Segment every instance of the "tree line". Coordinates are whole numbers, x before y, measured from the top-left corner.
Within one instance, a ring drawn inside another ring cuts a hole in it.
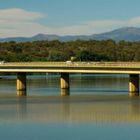
[[[36,41],[32,42],[18,43],[13,41],[0,43],[0,61],[11,62],[18,62],[39,61],[65,61],[69,60],[78,61],[140,61],[140,42],[130,42],[124,41],[116,42],[112,40],[105,40],[99,41],[95,40],[83,41],[85,40],[80,40],[65,42],[61,42],[57,40],[53,40],[55,41]]]

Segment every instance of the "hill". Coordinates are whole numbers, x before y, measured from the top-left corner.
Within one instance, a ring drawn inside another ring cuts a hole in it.
[[[10,38],[6,38],[0,39],[0,42],[8,42],[12,41],[21,42],[27,42],[42,40],[46,40],[50,41],[54,40],[65,41],[63,42],[78,40],[76,39],[85,40],[106,40],[111,39],[117,41],[125,40],[126,41],[140,41],[140,28],[132,27],[126,27],[124,28],[120,28],[109,32],[98,34],[89,35],[85,35],[69,36],[71,35],[64,36],[54,35],[42,34],[38,34],[32,37],[20,37]]]

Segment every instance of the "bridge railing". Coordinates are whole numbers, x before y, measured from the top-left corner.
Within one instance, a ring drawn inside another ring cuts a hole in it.
[[[100,66],[105,67],[114,67],[112,66],[117,67],[140,67],[140,62],[75,62],[68,61],[64,62],[16,62],[4,63],[0,64],[0,67],[5,66],[30,66],[28,67],[33,66],[45,66],[43,67],[48,66],[74,66],[77,67],[75,66],[79,67],[77,66],[85,67],[83,66],[88,67]]]

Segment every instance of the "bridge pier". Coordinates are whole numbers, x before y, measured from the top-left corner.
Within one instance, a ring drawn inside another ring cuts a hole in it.
[[[130,74],[129,77],[129,92],[130,96],[139,96],[139,74]]]
[[[20,72],[18,73],[17,74],[17,95],[20,96],[26,96],[26,74],[27,73],[23,72],[24,73]]]
[[[69,73],[61,73],[60,83],[61,91],[61,96],[69,96]]]

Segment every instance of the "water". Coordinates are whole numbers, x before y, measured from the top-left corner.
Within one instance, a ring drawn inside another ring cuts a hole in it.
[[[130,139],[136,140],[140,138],[140,132],[139,134],[140,124],[140,102],[139,97],[133,98],[129,98],[128,93],[128,76],[126,75],[70,75],[70,82],[71,88],[70,92],[71,96],[69,97],[61,97],[60,94],[61,92],[59,88],[59,75],[44,75],[42,76],[28,76],[28,80],[27,84],[28,86],[27,91],[28,97],[24,97],[22,98],[16,97],[16,83],[15,76],[4,76],[0,81],[0,133],[1,139],[6,140],[20,140],[42,140],[46,139],[51,140],[83,140],[88,139],[103,140],[119,140]]]

